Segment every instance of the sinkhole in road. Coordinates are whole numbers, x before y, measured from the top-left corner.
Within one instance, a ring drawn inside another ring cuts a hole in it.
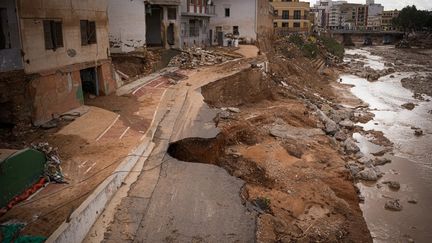
[[[268,187],[272,187],[274,183],[273,179],[269,178],[265,168],[262,167],[255,161],[247,159],[238,154],[226,152],[226,148],[229,141],[224,134],[221,133],[214,138],[201,138],[195,137],[183,139],[170,144],[168,150],[168,154],[172,157],[184,162],[188,162],[210,164],[218,166],[226,170],[231,175],[241,179],[250,184],[258,185]]]

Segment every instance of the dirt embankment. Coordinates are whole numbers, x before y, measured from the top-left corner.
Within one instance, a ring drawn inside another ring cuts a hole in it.
[[[184,161],[215,164],[224,168],[232,175],[243,179],[246,183],[242,195],[248,208],[259,212],[256,236],[258,242],[309,242],[313,241],[330,242],[372,242],[371,238],[359,206],[359,200],[349,172],[345,167],[346,161],[354,155],[346,149],[345,143],[325,134],[335,134],[327,128],[324,117],[328,117],[327,123],[353,115],[348,111],[329,109],[333,114],[331,119],[314,104],[325,107],[329,101],[324,97],[333,98],[331,91],[327,86],[330,79],[329,76],[320,77],[316,71],[310,71],[304,76],[310,80],[300,78],[303,70],[308,68],[306,61],[303,66],[300,61],[273,63],[272,76],[262,73],[257,69],[251,69],[202,87],[202,92],[206,102],[214,108],[237,107],[241,110],[232,109],[232,113],[223,109],[215,119],[222,133],[213,139],[189,138],[172,144],[168,152],[173,156]],[[287,73],[285,86],[273,78]],[[336,124],[338,132],[349,134],[348,130]],[[292,74],[289,68],[298,72]]]

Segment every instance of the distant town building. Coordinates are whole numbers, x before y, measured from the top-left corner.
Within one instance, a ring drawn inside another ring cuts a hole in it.
[[[314,24],[315,22],[315,29],[318,30],[322,30],[326,28],[327,28],[329,20],[329,15],[330,9],[332,5],[332,0],[320,0],[322,1],[317,1],[315,5],[311,8],[311,12],[313,12],[315,17]]]
[[[256,41],[259,34],[266,28],[271,28],[272,18],[272,12],[273,10],[268,0],[213,0],[215,15],[210,18],[210,24],[209,37],[210,35],[212,45],[226,45],[235,39],[245,43],[252,43]]]
[[[270,1],[274,8],[274,13],[275,17],[274,22],[274,27],[276,32],[286,32],[284,33],[293,32],[309,32],[311,25],[309,18],[310,6],[310,2],[301,2],[298,0],[287,1],[283,0],[274,0]]]
[[[386,31],[392,30],[396,30],[396,29],[393,25],[393,19],[399,16],[399,11],[397,10],[391,10],[389,11],[383,11],[382,16],[382,29]]]
[[[366,26],[368,30],[381,30],[382,12],[383,14],[384,8],[381,4],[376,4],[375,5],[374,0],[367,0],[367,9],[368,7],[367,16],[367,26]]]

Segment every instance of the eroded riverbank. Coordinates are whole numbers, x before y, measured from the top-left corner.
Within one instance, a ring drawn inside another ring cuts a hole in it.
[[[431,74],[431,55],[425,55],[428,51],[417,50],[413,51],[399,50],[389,47],[373,47],[375,48],[352,49],[347,51],[345,61],[349,66],[347,71],[354,74],[345,74],[341,76],[343,84],[354,85],[351,89],[353,94],[369,105],[369,111],[374,114],[374,118],[365,124],[357,123],[364,131],[372,130],[379,131],[393,143],[392,150],[381,153],[381,157],[392,161],[380,167],[380,171],[384,173],[381,179],[376,182],[361,182],[357,184],[365,201],[361,206],[366,221],[373,237],[375,242],[404,242],[412,240],[416,242],[428,242],[432,237],[432,214],[426,213],[432,209],[432,191],[430,187],[432,180],[432,153],[431,149],[432,139],[432,107],[430,93],[432,83],[429,78]],[[356,139],[365,158],[373,158],[378,148],[366,138],[356,135]],[[371,75],[379,74],[374,78],[370,78]]]

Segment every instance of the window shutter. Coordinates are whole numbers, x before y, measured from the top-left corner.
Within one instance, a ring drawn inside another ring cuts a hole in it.
[[[62,25],[62,22],[55,22],[55,43],[56,47],[61,47],[65,46],[63,44]]]
[[[44,34],[45,44],[45,49],[50,50],[48,49],[53,49],[54,47],[52,39],[51,26],[51,21],[49,20],[44,20],[43,23]]]
[[[96,26],[95,21],[89,21],[88,24],[89,24],[88,27],[89,32],[88,33],[88,43],[93,44],[97,43],[96,32]]]
[[[83,45],[87,45],[88,43],[87,32],[88,34],[87,29],[87,21],[85,20],[80,20],[81,37],[81,44]]]

